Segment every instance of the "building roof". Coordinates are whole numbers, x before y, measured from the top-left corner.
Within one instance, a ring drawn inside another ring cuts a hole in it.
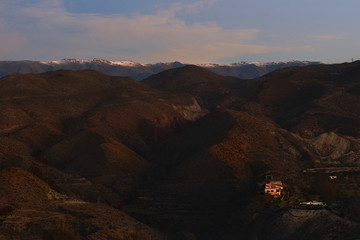
[[[282,181],[270,181],[270,184],[282,185]]]

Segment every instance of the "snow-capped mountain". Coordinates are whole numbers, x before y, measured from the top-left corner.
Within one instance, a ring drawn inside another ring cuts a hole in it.
[[[62,69],[78,70],[89,69],[100,71],[110,75],[119,76],[128,76],[137,80],[141,80],[153,74],[159,73],[165,70],[184,66],[189,64],[177,62],[166,63],[144,64],[128,60],[120,61],[111,61],[97,58],[84,60],[80,59],[65,59],[45,62],[31,61],[0,61],[0,77],[3,76],[14,73],[38,73]],[[302,61],[291,61],[287,62],[269,62],[265,63],[259,62],[240,62],[229,64],[215,64],[211,63],[207,64],[198,64],[198,66],[203,67],[221,75],[230,76],[246,79],[256,78],[275,70],[281,68],[296,66],[304,66],[312,64],[320,64],[320,62]]]
[[[80,59],[65,59],[52,61],[44,62],[40,62],[47,65],[54,65],[59,64],[57,65],[64,64],[101,64],[118,66],[131,67],[143,66],[143,64],[135,62],[129,60],[117,61],[111,61],[98,58],[93,58],[95,59],[88,59],[84,60]]]
[[[206,64],[198,65],[221,75],[237,77],[243,79],[250,79],[259,77],[264,75],[275,70],[288,67],[303,66],[311,65],[316,64],[323,64],[322,62],[308,61],[287,61],[285,62],[279,61],[275,62],[240,62],[229,64]]]

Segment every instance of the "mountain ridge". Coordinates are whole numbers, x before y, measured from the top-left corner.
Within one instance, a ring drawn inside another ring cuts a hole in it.
[[[113,76],[128,76],[138,80],[142,80],[149,76],[163,71],[168,69],[180,67],[191,64],[177,62],[146,64],[128,60],[120,61],[111,61],[103,59],[95,58],[93,59],[65,59],[45,62],[25,60],[26,61],[0,61],[0,77],[14,73],[39,73],[63,69],[68,70],[83,70],[88,69],[97,70]],[[314,64],[321,64],[321,62],[311,61],[290,61],[286,62],[269,62],[265,63],[255,62],[241,62],[229,64],[198,64],[196,65],[210,70],[221,75],[230,76],[246,79],[256,78],[280,68],[295,66],[304,66]]]

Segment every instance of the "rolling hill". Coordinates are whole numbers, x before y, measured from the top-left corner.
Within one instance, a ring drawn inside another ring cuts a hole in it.
[[[198,66],[189,65],[164,71],[139,82],[131,78],[112,76],[93,70],[60,70],[37,74],[13,74],[0,78],[0,239],[20,239],[29,238],[48,239],[55,236],[66,236],[71,239],[309,239],[358,238],[360,220],[357,216],[359,199],[360,174],[358,157],[360,153],[359,122],[359,86],[360,62],[334,65],[317,65],[280,69],[256,79],[244,80],[232,77],[225,77]],[[265,177],[270,174],[284,183],[285,190],[280,200],[263,193]],[[328,209],[314,210],[291,208],[300,202],[315,199],[323,201],[329,205]],[[336,175],[336,180],[330,180],[329,175]]]

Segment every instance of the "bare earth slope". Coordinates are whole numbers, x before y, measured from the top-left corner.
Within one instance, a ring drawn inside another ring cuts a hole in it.
[[[83,200],[104,203],[120,208],[133,194],[138,176],[152,165],[142,155],[153,144],[185,125],[191,120],[203,115],[206,111],[201,109],[193,98],[185,95],[177,96],[160,92],[145,86],[130,78],[112,77],[93,71],[57,71],[35,75],[11,75],[0,79],[1,93],[1,138],[0,165],[3,170],[1,176],[4,182],[1,186],[4,212],[4,232],[11,228],[11,222],[6,222],[11,212],[24,207],[36,211],[39,203],[45,201],[45,208],[52,204],[44,200],[51,188],[46,184],[38,184],[32,174],[42,179],[59,192],[73,198],[79,198]],[[17,176],[16,190],[9,190],[5,182],[12,181],[14,174]],[[21,168],[9,176],[7,169],[14,166]],[[74,221],[60,220],[54,225],[64,223],[72,226]],[[16,228],[11,234],[15,236],[25,234]],[[78,233],[89,237],[89,232]],[[129,227],[127,232],[138,231]],[[14,201],[19,203],[14,206],[10,205]],[[39,231],[32,234],[41,234]]]
[[[359,202],[360,151],[358,97],[360,65],[356,62],[350,64],[286,68],[254,80],[244,80],[221,76],[196,66],[188,66],[163,72],[140,82],[127,78],[110,76],[94,71],[57,71],[38,74],[16,74],[0,78],[0,239],[51,239],[58,236],[68,239],[317,239],[359,239]],[[265,176],[270,174],[284,183],[284,191],[279,200],[264,194]],[[328,203],[328,209],[300,209],[298,203],[315,199]],[[335,181],[328,178],[335,175]]]
[[[236,111],[225,110],[226,113],[218,114],[212,124],[207,125],[211,114],[197,122],[183,138],[188,140],[175,140],[174,147],[163,147],[171,153],[159,156],[170,169],[176,169],[165,176],[166,182],[173,181],[173,185],[164,187],[161,191],[174,193],[174,199],[191,198],[191,204],[198,202],[194,209],[203,209],[202,217],[211,212],[216,216],[211,222],[215,225],[211,228],[220,235],[226,234],[219,229],[223,229],[232,237],[237,233],[230,234],[231,230],[225,227],[237,222],[241,225],[255,217],[254,212],[261,211],[264,201],[259,199],[256,190],[260,183],[259,177],[264,178],[266,173],[273,173],[287,185],[291,203],[316,198],[330,203],[337,199],[343,208],[335,213],[345,217],[347,206],[340,203],[347,198],[358,194],[359,160],[359,143],[358,122],[360,118],[357,112],[359,101],[356,90],[359,83],[360,66],[358,62],[348,64],[310,66],[289,68],[277,71],[258,79],[233,82],[231,88],[228,81],[195,67],[191,67],[192,76],[188,76],[186,67],[167,71],[144,80],[145,83],[156,88],[173,92],[184,91],[197,97],[198,101],[208,107],[231,108]],[[337,235],[357,229],[358,223],[346,224],[333,234]],[[331,182],[327,176],[338,175],[338,180]],[[295,235],[305,227],[298,225],[294,231]],[[310,231],[319,232],[326,230],[319,226]],[[201,87],[196,86],[196,76],[200,76]],[[204,232],[196,232],[200,237],[209,238]],[[332,221],[327,227],[336,228],[336,221]],[[293,235],[284,233],[284,239],[291,239]],[[198,226],[191,231],[199,231],[202,226]],[[325,239],[331,239],[333,235],[325,235]],[[211,224],[203,218],[202,223]],[[225,96],[219,96],[221,92],[226,92]],[[352,239],[350,235],[345,234],[346,238]],[[201,140],[195,136],[204,136]],[[216,232],[209,235],[216,236]],[[241,213],[244,218],[240,220]],[[180,193],[176,189],[182,189]]]

